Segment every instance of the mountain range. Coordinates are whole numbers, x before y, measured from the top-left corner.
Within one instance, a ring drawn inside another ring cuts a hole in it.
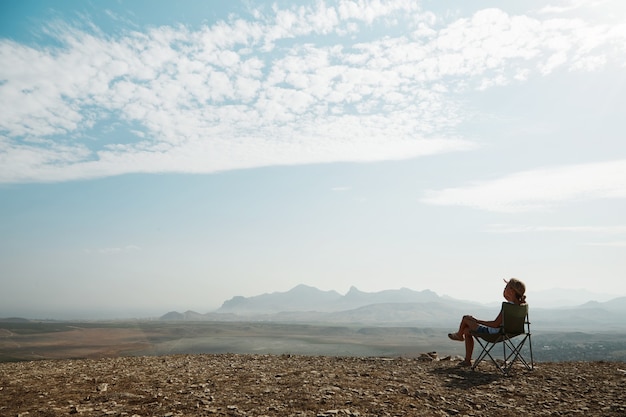
[[[397,290],[388,290],[372,293],[363,292],[352,286],[346,294],[342,295],[335,291],[323,291],[307,285],[299,285],[286,292],[278,292],[250,297],[237,296],[227,301],[216,311],[217,313],[254,314],[263,313],[261,314],[276,313],[287,311],[303,311],[334,312],[357,308],[372,304],[389,303],[411,303],[434,302],[439,301],[440,297],[435,293],[429,290],[415,291],[405,288]]]
[[[160,317],[161,320],[214,321],[264,321],[314,323],[357,324],[397,326],[446,327],[458,325],[459,319],[465,314],[470,314],[483,319],[494,319],[498,312],[499,305],[487,305],[440,296],[431,290],[416,291],[405,288],[369,293],[361,291],[352,286],[344,296],[335,291],[325,291],[306,285],[299,285],[286,292],[268,293],[250,297],[236,296],[224,302],[222,306],[215,311],[205,314],[189,311],[183,313],[170,312]],[[603,302],[593,301],[576,306],[549,308],[531,308],[530,318],[543,325],[545,329],[554,328],[579,330],[601,326],[602,329],[626,329],[622,319],[626,311],[626,296]]]

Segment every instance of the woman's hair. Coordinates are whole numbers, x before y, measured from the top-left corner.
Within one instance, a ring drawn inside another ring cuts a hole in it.
[[[513,289],[520,304],[522,304],[526,302],[526,298],[525,293],[526,289],[525,284],[521,281],[515,278],[512,278],[507,281],[505,279],[505,281],[509,287]]]

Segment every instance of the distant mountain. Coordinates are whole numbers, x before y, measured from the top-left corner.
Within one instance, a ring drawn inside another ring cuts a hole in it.
[[[303,285],[299,285],[286,292],[277,292],[250,297],[237,296],[225,302],[216,312],[221,313],[252,314],[260,314],[276,313],[284,311],[332,311],[334,306],[342,297],[337,291],[323,291],[311,286]]]
[[[185,315],[181,313],[174,311],[167,313],[160,317],[161,320],[185,320]]]
[[[547,290],[533,291],[530,288],[527,294],[527,299],[529,303],[535,307],[548,308],[555,308],[579,306],[590,301],[605,302],[613,299],[615,295],[604,293],[591,292],[583,289],[552,288]]]
[[[289,323],[316,323],[350,325],[441,327],[455,328],[463,315],[468,314],[491,321],[498,314],[499,304],[487,305],[453,299],[447,296],[441,297],[429,290],[415,291],[406,288],[369,293],[363,292],[353,287],[343,296],[335,291],[324,291],[305,285],[299,285],[286,292],[277,292],[250,297],[238,296],[224,302],[221,308],[213,312],[202,314],[190,310],[184,313],[170,312],[162,316],[160,320],[185,321],[267,321]],[[603,302],[594,301],[569,307],[545,308],[531,304],[530,319],[534,330],[550,331],[554,329],[578,331],[624,329],[626,325],[620,320],[626,312],[626,296]]]
[[[603,303],[601,303],[601,306],[607,309],[607,310],[614,311],[626,312],[626,297],[619,297]]]
[[[373,325],[439,327],[449,327],[453,328],[457,326],[461,317],[466,314],[470,314],[480,317],[496,318],[497,310],[465,303],[439,299],[435,301],[413,302],[396,302],[371,304],[354,309],[326,314],[326,322],[348,324],[366,324]]]
[[[481,317],[494,318],[498,311],[492,308],[480,307],[475,305],[457,304],[447,301],[442,302],[406,303],[381,303],[364,306],[354,309],[332,312],[302,311],[285,311],[276,313],[254,314],[210,313],[202,314],[191,312],[173,314],[169,313],[161,317],[160,320],[181,321],[220,321],[224,322],[259,321],[290,323],[315,323],[349,325],[404,326],[435,327],[456,327],[461,316],[470,312],[475,315]]]
[[[32,321],[30,320],[25,318],[17,317],[8,317],[6,318],[0,318],[0,322],[9,323],[26,323]]]
[[[626,297],[620,297],[605,302],[591,301],[584,304],[579,307],[589,309],[599,309],[608,311],[613,312],[617,312],[626,313]]]
[[[369,293],[360,291],[354,286],[343,296],[335,291],[324,291],[305,285],[299,285],[286,292],[277,292],[250,297],[237,296],[224,302],[218,310],[205,314],[188,311],[184,313],[170,312],[160,318],[166,320],[259,321],[339,323],[343,324],[358,323],[433,326],[456,324],[463,314],[487,314],[495,316],[497,312],[492,308],[439,296],[431,290],[416,291],[405,288]]]
[[[356,308],[374,304],[397,303],[414,303],[435,302],[443,300],[437,294],[429,290],[417,291],[411,290],[406,288],[402,288],[397,290],[386,290],[378,292],[370,293],[359,291],[356,287],[352,286],[346,295],[342,299],[342,301],[339,305],[339,310],[350,308]]]
[[[433,302],[442,300],[437,294],[429,290],[419,291],[414,291],[406,288],[369,293],[359,291],[356,287],[352,286],[344,297],[335,291],[324,291],[305,285],[299,285],[286,292],[278,292],[249,297],[236,296],[224,303],[215,313],[254,314],[268,314],[284,312],[301,312],[305,311],[326,312],[335,312],[353,309],[373,304],[390,303],[404,303]]]

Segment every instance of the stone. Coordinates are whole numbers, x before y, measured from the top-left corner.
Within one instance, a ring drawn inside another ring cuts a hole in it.
[[[178,355],[155,357],[123,357],[83,360],[66,360],[0,363],[0,415],[28,417],[32,415],[108,415],[137,417],[198,415],[233,416],[321,416],[330,417],[452,415],[498,416],[503,415],[586,415],[598,413],[604,416],[623,416],[626,409],[623,393],[625,375],[623,363],[589,362],[541,363],[533,372],[517,366],[505,377],[490,363],[481,364],[476,370],[460,367],[452,360],[439,360],[437,352],[429,352],[414,358],[341,357],[219,354]]]

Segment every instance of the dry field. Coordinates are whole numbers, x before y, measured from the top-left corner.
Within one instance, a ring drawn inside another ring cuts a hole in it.
[[[460,348],[448,340],[443,330],[407,328],[359,327],[270,323],[171,322],[153,321],[120,321],[116,322],[80,322],[74,323],[52,322],[34,322],[0,323],[0,362],[27,360],[89,358],[197,353],[254,353],[323,355],[338,356],[406,356],[415,355],[421,351],[441,351],[444,347],[452,350]]]
[[[339,326],[321,324],[290,324],[271,322],[174,322],[152,321],[76,322],[0,322],[0,362],[49,359],[102,358],[106,357],[217,353],[264,354],[297,354],[315,356],[353,356],[416,357],[422,352],[438,351],[450,356],[463,354],[463,345],[449,341],[446,335],[450,329],[405,327]],[[534,331],[533,338],[535,358],[541,362],[566,361],[626,361],[626,332],[585,333],[581,332],[548,332]]]

